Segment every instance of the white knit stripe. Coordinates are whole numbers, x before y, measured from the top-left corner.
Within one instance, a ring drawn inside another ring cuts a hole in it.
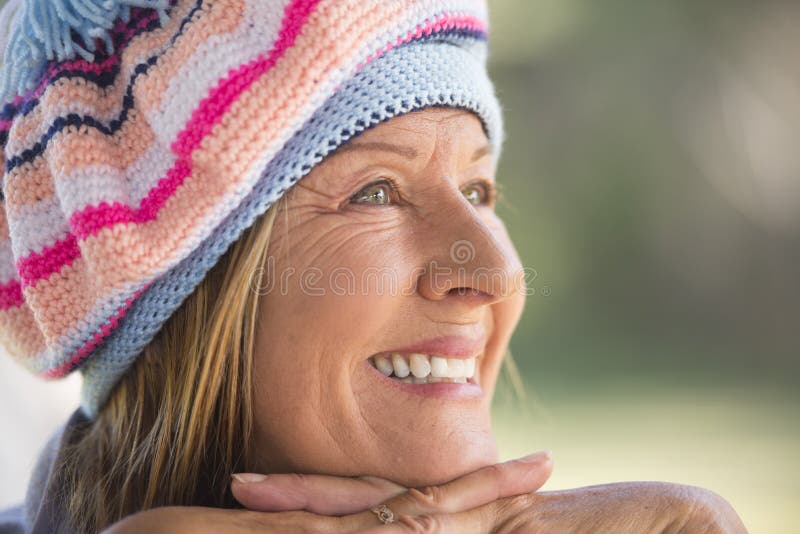
[[[33,204],[21,206],[15,210],[13,218],[9,218],[10,233],[14,236],[12,247],[15,258],[26,257],[33,253],[41,253],[44,248],[52,246],[58,241],[66,238],[70,230],[67,220],[62,212],[57,198],[52,197]]]
[[[164,144],[170,145],[184,127],[199,104],[230,70],[255,59],[271,49],[278,37],[285,8],[290,0],[271,1],[259,0],[245,0],[245,14],[241,23],[233,32],[215,35],[205,40],[171,80],[166,91],[162,96],[159,107],[148,112],[147,117],[158,137]]]
[[[108,165],[98,164],[74,169],[67,175],[60,175],[56,181],[56,191],[60,200],[64,215],[68,220],[73,213],[88,206],[95,206],[102,202],[106,202],[110,204],[118,202],[123,204],[130,205],[130,195],[125,180],[125,170]]]
[[[157,143],[148,147],[142,155],[128,167],[124,169],[103,164],[92,165],[74,169],[68,174],[58,176],[56,180],[56,193],[62,200],[61,208],[65,218],[69,219],[73,214],[91,206],[95,206],[104,201],[111,203],[118,202],[135,209],[139,207],[142,200],[165,175],[175,162],[175,155],[167,148]]]
[[[16,270],[14,257],[13,255],[11,241],[9,240],[4,240],[0,245],[0,284],[6,284],[12,281],[18,281],[19,279],[18,274]]]
[[[177,158],[175,154],[169,149],[169,145],[163,145],[157,142],[147,149],[142,156],[127,168],[127,179],[130,189],[131,206],[138,208],[142,201],[159,182],[165,177],[167,173],[174,165]]]

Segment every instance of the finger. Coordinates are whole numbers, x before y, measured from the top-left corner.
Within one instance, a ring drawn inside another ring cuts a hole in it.
[[[504,498],[536,491],[546,482],[552,472],[552,459],[549,451],[542,451],[522,458],[482,468],[443,485],[417,489],[411,489],[385,502],[396,517],[407,516],[433,515],[464,512]],[[352,528],[365,528],[376,524],[377,518],[373,512],[367,511],[345,517],[345,523]]]
[[[363,511],[406,491],[405,488],[387,480],[375,477],[342,477],[322,475],[283,474],[265,475],[239,474],[234,476],[231,485],[232,494],[246,508],[257,511],[273,512],[303,510],[323,515],[344,515]]]
[[[525,457],[485,467],[440,486],[417,489],[412,489],[396,498],[410,500],[416,505],[416,510],[411,510],[414,514],[442,512],[459,512],[474,508],[502,498],[533,492],[541,488],[550,476],[553,466],[550,451],[541,451]]]

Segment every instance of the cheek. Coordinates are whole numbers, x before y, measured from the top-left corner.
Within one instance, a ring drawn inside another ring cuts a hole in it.
[[[375,332],[384,332],[398,315],[398,295],[395,290],[375,291],[375,284],[400,284],[399,275],[406,270],[397,247],[376,246],[376,238],[381,232],[358,232],[346,227],[312,231],[323,238],[311,241],[299,231],[293,231],[289,241],[298,245],[271,257],[268,267],[275,274],[261,284],[254,367],[256,438],[267,468],[273,471],[282,469],[313,470],[313,465],[298,465],[297,461],[313,461],[332,468],[347,468],[346,452],[337,456],[336,451],[363,450],[363,422],[354,394],[352,380],[356,367],[363,364],[368,355],[363,348],[374,342]],[[382,273],[390,273],[395,279],[381,278]],[[392,242],[388,236],[377,243]],[[315,243],[312,248],[303,243]]]
[[[525,272],[516,250],[501,220],[493,215],[487,223],[492,229],[500,245],[505,248],[507,256],[511,264],[508,274],[513,277],[508,282],[508,293],[507,297],[490,306],[486,321],[488,322],[487,329],[492,332],[486,350],[487,357],[481,367],[481,374],[484,378],[484,388],[492,397],[496,384],[497,378],[508,350],[509,343],[522,315],[526,301],[526,289]]]

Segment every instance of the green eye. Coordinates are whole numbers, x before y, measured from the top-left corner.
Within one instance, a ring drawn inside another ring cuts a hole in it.
[[[390,204],[393,190],[392,184],[385,180],[381,180],[367,185],[351,197],[351,202],[366,204],[381,205]]]
[[[465,186],[460,190],[469,203],[475,206],[489,204],[491,199],[489,190],[487,186],[481,183],[472,183]]]

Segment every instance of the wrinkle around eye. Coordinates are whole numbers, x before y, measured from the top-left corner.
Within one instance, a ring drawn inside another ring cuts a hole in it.
[[[396,236],[398,230],[402,228],[403,222],[399,217],[367,224],[350,220],[340,220],[332,226],[327,226],[323,232],[303,232],[302,227],[307,226],[315,227],[313,218],[297,226],[299,227],[293,232],[308,235],[308,237],[303,239],[304,249],[312,253],[308,255],[306,263],[319,266],[325,258],[334,258],[339,257],[339,251],[343,248],[350,246],[354,240],[370,243],[375,241],[374,234],[378,233],[384,236],[388,234],[390,238]]]

